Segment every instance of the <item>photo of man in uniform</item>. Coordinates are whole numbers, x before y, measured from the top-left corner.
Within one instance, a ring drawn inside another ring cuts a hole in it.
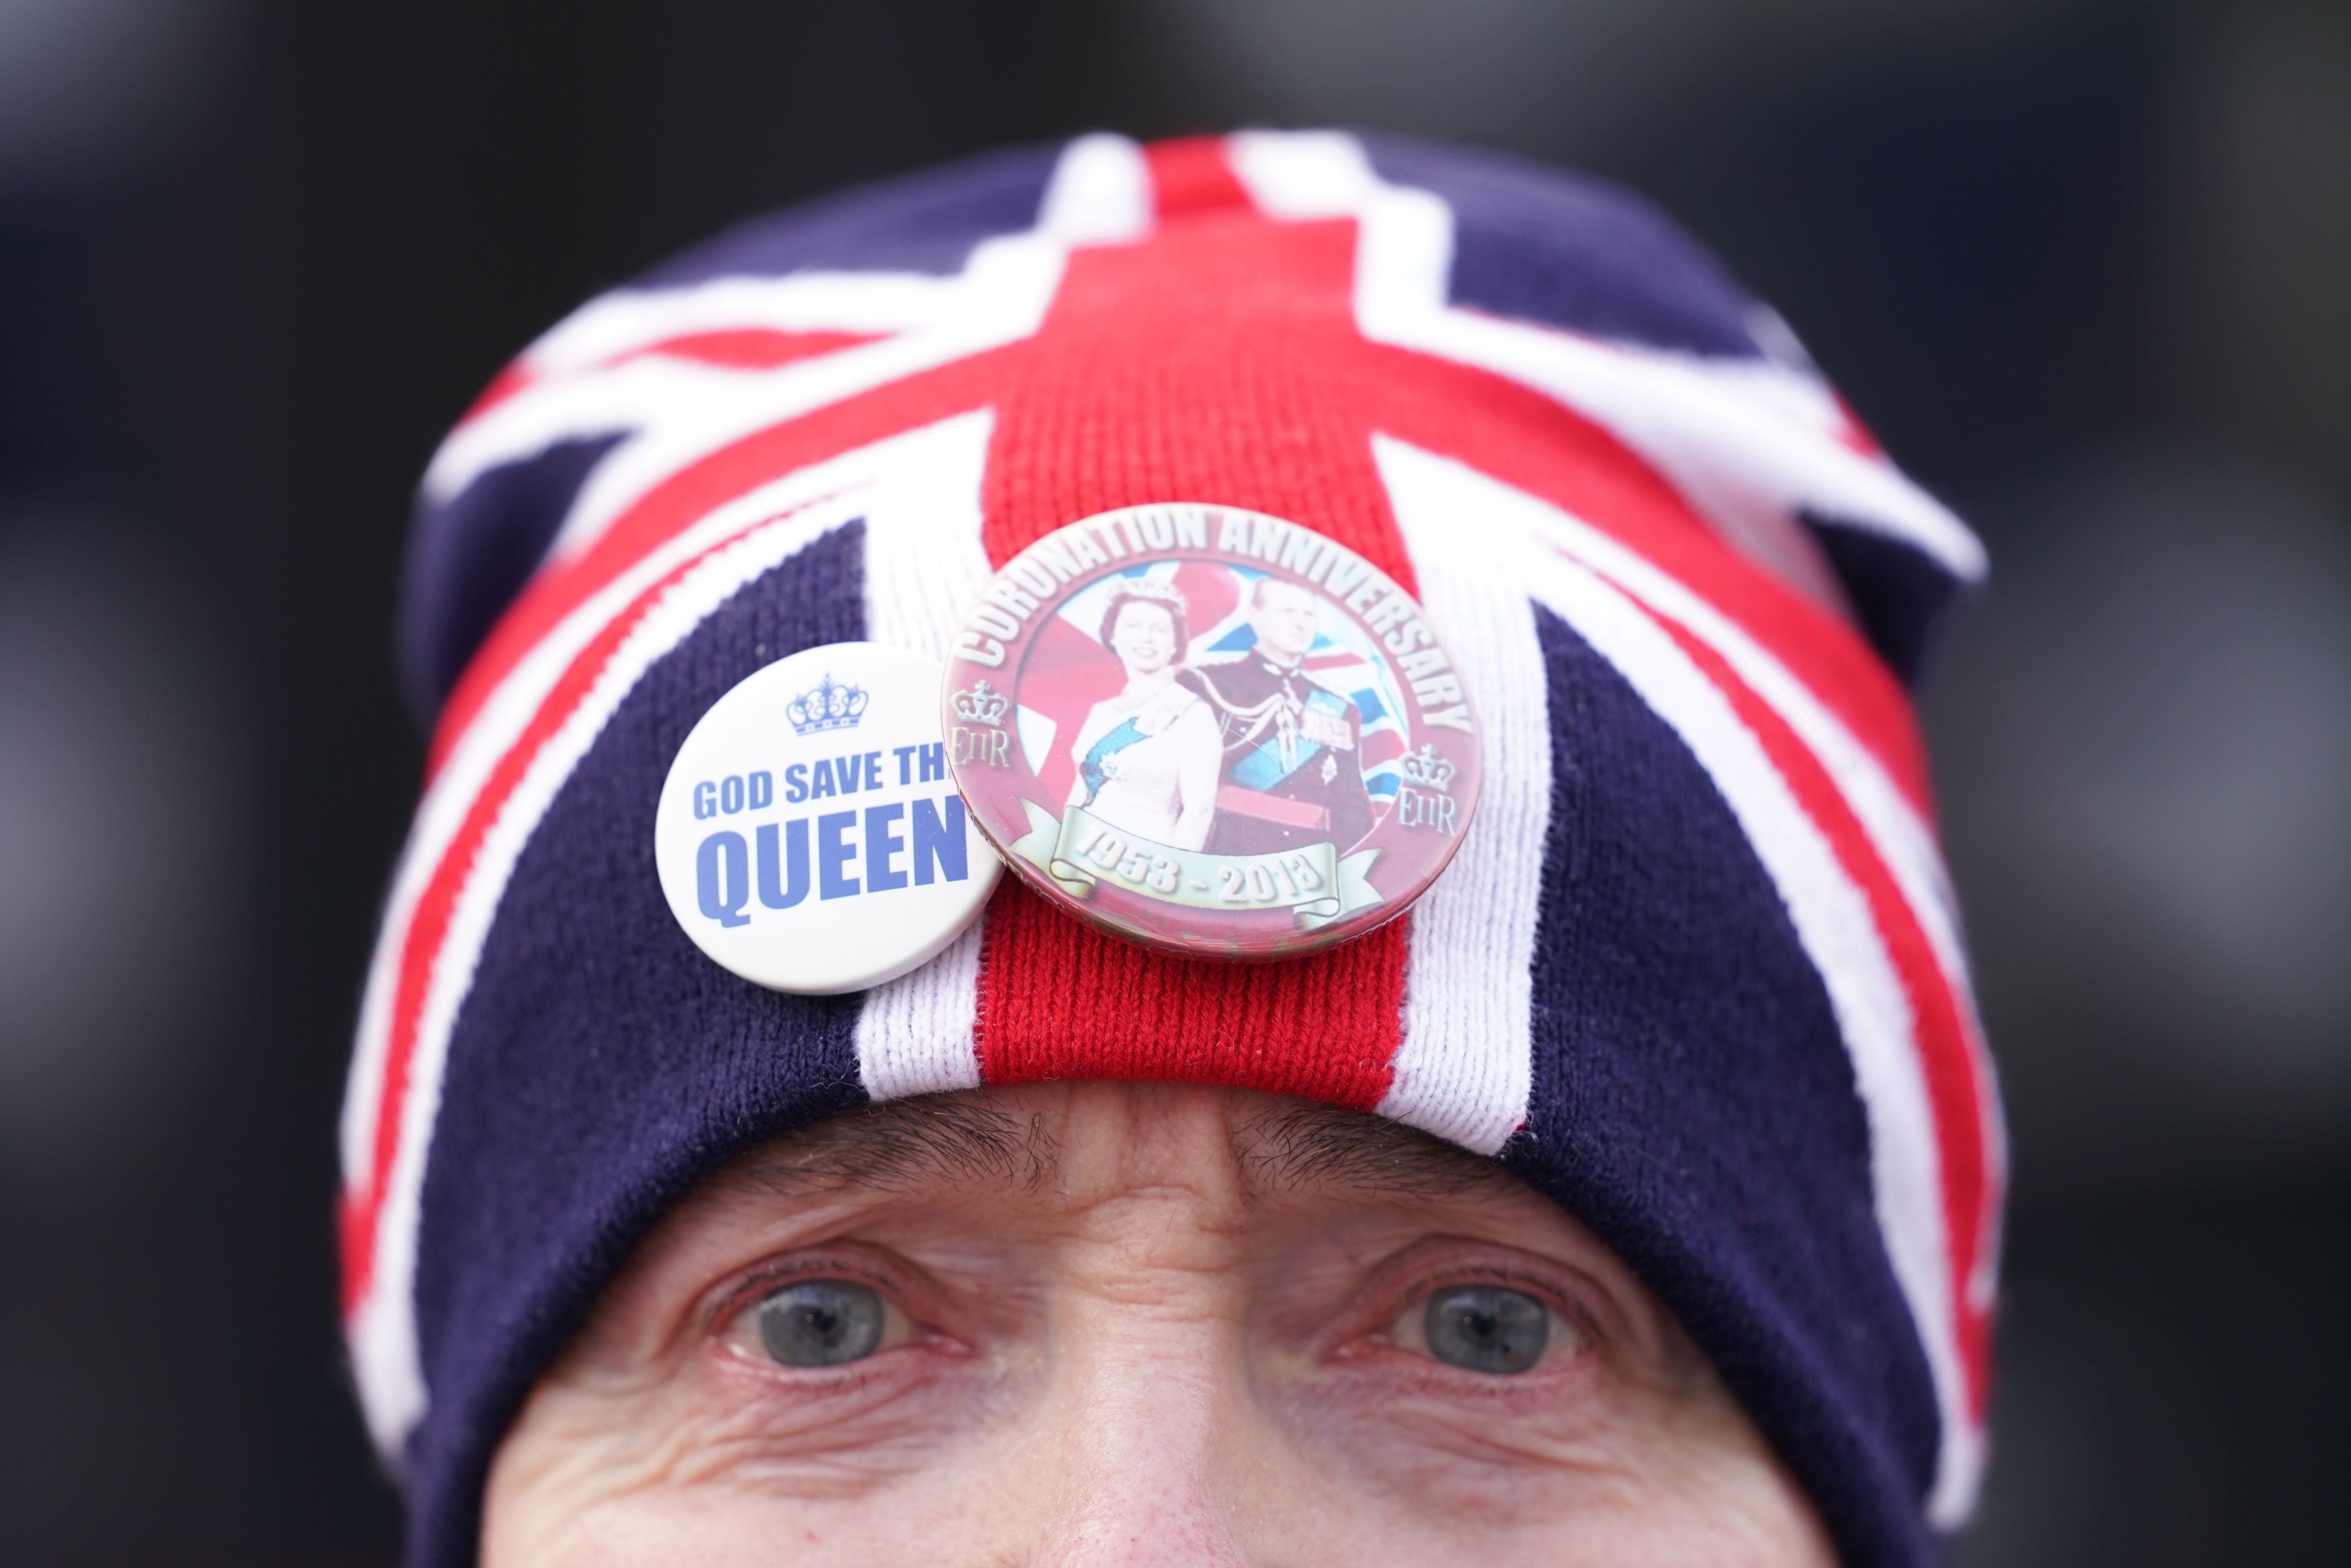
[[[1225,659],[1196,664],[1188,674],[1217,711],[1223,728],[1225,757],[1215,817],[1205,848],[1210,853],[1249,856],[1332,841],[1343,851],[1363,837],[1371,826],[1371,806],[1360,767],[1361,714],[1352,699],[1316,680],[1304,662],[1319,634],[1321,607],[1311,589],[1270,576],[1259,578],[1250,591],[1249,622],[1256,636],[1252,648]]]

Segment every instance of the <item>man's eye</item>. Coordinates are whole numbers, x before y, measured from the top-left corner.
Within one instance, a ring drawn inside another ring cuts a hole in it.
[[[1429,1355],[1454,1366],[1482,1373],[1510,1376],[1526,1371],[1540,1360],[1550,1341],[1552,1312],[1541,1301],[1522,1292],[1493,1285],[1464,1285],[1441,1290],[1427,1299],[1419,1324]]]
[[[797,1367],[828,1367],[862,1360],[882,1347],[890,1315],[879,1293],[865,1285],[841,1280],[809,1280],[789,1284],[761,1300],[752,1311],[761,1348],[778,1364]]]

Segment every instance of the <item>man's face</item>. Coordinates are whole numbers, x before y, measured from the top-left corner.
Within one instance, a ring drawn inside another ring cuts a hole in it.
[[[1249,619],[1260,648],[1282,663],[1295,663],[1311,648],[1318,630],[1319,610],[1313,595],[1309,590],[1280,579],[1265,578],[1256,586]]]
[[[590,1322],[535,1391],[496,1459],[486,1503],[486,1568],[582,1564],[1084,1565],[1511,1564],[1821,1568],[1834,1560],[1809,1507],[1699,1354],[1620,1261],[1558,1208],[1489,1165],[1369,1116],[1246,1092],[1167,1085],[1071,1084],[940,1096],[852,1114],[780,1141],[739,1162],[671,1214],[608,1290]]]

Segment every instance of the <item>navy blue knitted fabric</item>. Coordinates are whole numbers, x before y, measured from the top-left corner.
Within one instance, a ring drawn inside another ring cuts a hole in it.
[[[629,1246],[701,1178],[758,1139],[863,1102],[852,1044],[859,998],[787,996],[747,982],[701,958],[667,909],[654,869],[647,801],[656,797],[673,755],[701,712],[750,672],[801,649],[862,637],[862,525],[848,524],[744,587],[638,683],[556,800],[517,868],[457,1029],[470,1048],[452,1054],[423,1203],[416,1307],[430,1386],[447,1393],[410,1443],[414,1559],[441,1564],[470,1562],[486,1462],[520,1401]]]
[[[1504,1163],[1593,1227],[1669,1303],[1802,1480],[1855,1563],[1912,1563],[1931,1553],[1913,1506],[1932,1478],[1937,1442],[1934,1395],[1869,1205],[1869,1140],[1843,1052],[1822,1049],[1838,1032],[1818,975],[1800,959],[1788,915],[1709,778],[1614,670],[1553,616],[1541,615],[1557,779],[1537,940],[1534,1033],[1538,1094]]]

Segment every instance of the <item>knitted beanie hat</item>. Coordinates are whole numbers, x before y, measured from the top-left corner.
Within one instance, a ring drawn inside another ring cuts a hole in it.
[[[757,221],[588,304],[527,350],[455,427],[426,474],[399,626],[407,692],[436,725],[423,801],[391,888],[362,1007],[341,1130],[346,1333],[371,1434],[409,1490],[414,1565],[472,1562],[486,1467],[519,1405],[634,1243],[695,1183],[758,1141],[872,1099],[1050,1078],[1175,1079],[1251,1087],[1376,1111],[1498,1161],[1588,1224],[1670,1305],[1804,1486],[1853,1568],[1931,1563],[1971,1507],[1980,1470],[2003,1146],[1907,691],[1943,608],[1983,570],[1977,541],[1887,462],[1779,322],[1663,218],[1617,190],[1503,159],[1368,135],[1254,133],[1144,147],[1109,135],[992,156]],[[653,846],[656,796],[687,732],[737,681],[799,649],[861,639],[941,657],[992,572],[1047,532],[1110,508],[1207,503],[1281,517],[1353,549],[1419,599],[1479,707],[1483,799],[1451,866],[1406,913],[1349,944],[1278,963],[1218,964],[1122,942],[1006,877],[978,922],[926,966],[861,993],[817,997],[763,990],[704,957],[665,904]]]

